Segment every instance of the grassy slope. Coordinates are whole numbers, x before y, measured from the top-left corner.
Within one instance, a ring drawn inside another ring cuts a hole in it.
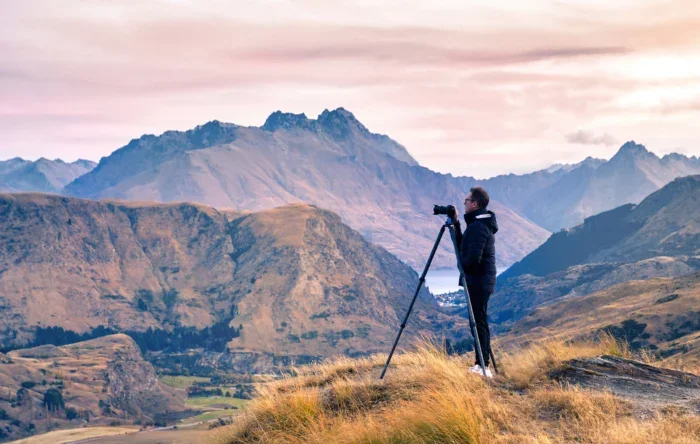
[[[692,443],[700,439],[700,417],[680,412],[641,417],[635,411],[634,405],[607,392],[588,391],[554,383],[545,376],[567,359],[625,352],[616,341],[607,339],[601,342],[570,345],[559,343],[544,343],[505,357],[501,362],[508,373],[487,384],[478,376],[467,372],[470,363],[462,357],[448,357],[428,345],[417,351],[397,356],[385,382],[378,381],[377,376],[383,362],[383,356],[357,360],[344,359],[301,369],[297,375],[263,385],[258,396],[231,426],[211,432],[211,442],[218,444],[261,442],[307,443],[392,443],[561,442],[575,440],[580,442],[635,443],[651,439],[655,442]]]
[[[693,366],[700,366],[700,279],[700,272],[678,278],[662,278],[627,282],[583,297],[564,300],[538,309],[515,324],[510,332],[500,340],[503,347],[549,338],[568,339],[579,339],[593,336],[603,329],[607,329],[620,338],[630,342],[633,346],[647,349],[665,358],[667,364]]]

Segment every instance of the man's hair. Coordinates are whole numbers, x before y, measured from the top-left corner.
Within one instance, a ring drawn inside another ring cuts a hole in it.
[[[490,199],[488,194],[483,187],[472,187],[470,190],[472,198],[477,204],[480,209],[484,209],[488,206]]]

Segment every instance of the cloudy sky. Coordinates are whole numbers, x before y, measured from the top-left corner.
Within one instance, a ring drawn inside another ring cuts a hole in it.
[[[657,153],[700,154],[700,2],[696,0],[607,0],[500,2],[489,0],[334,2],[330,1],[102,0],[0,0],[0,160],[17,156],[97,160],[144,133],[159,134],[168,129],[185,130],[213,119],[258,127],[274,109],[316,116],[325,108],[347,107],[372,131],[387,134],[406,146],[420,163],[437,171],[485,177],[508,172],[524,173],[557,162],[577,162],[589,155],[608,158],[627,140],[634,140]]]

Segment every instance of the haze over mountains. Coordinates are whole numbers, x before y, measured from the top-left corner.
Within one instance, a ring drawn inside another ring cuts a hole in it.
[[[587,218],[583,224],[554,234],[541,246],[499,276],[499,285],[491,306],[498,323],[508,323],[527,314],[535,307],[566,297],[581,296],[628,280],[680,276],[700,269],[700,175],[679,178],[648,196],[637,205],[630,204]]]
[[[0,192],[10,192],[33,191],[55,193],[60,193],[64,187],[78,177],[88,172],[96,166],[95,162],[81,159],[71,163],[66,163],[60,159],[50,160],[43,158],[33,161],[29,161],[18,158],[14,158],[4,161],[0,161]]]
[[[128,332],[145,351],[178,352],[198,348],[207,366],[240,371],[266,371],[280,366],[338,354],[354,355],[383,351],[388,347],[418,281],[416,272],[380,247],[371,244],[332,213],[302,203],[249,214],[222,211],[196,204],[148,204],[92,201],[44,194],[5,194],[0,199],[0,303],[0,346],[6,349],[34,343],[64,343],[113,332]],[[440,331],[448,325],[447,335],[458,338],[467,333],[466,320],[441,313],[429,293],[424,289],[409,325],[410,335]]]

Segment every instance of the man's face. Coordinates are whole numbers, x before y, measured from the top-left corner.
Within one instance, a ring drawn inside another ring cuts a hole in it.
[[[465,210],[465,214],[467,214],[478,209],[478,205],[477,202],[472,199],[472,194],[470,191],[466,197],[464,203]]]

